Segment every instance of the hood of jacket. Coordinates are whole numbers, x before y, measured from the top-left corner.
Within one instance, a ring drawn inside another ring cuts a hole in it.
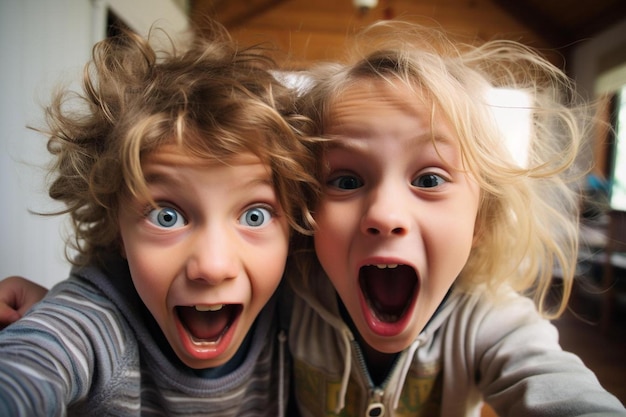
[[[344,345],[343,353],[344,357],[342,362],[344,366],[341,382],[341,387],[335,412],[339,413],[345,406],[345,400],[348,384],[353,362],[351,345],[356,343],[355,334],[341,316],[338,295],[331,282],[324,272],[320,270],[312,274],[305,281],[291,276],[290,285],[296,296],[318,315],[324,321],[332,327],[342,340]],[[451,289],[448,295],[419,335],[406,349],[400,352],[390,373],[398,373],[398,389],[394,389],[392,403],[394,408],[397,408],[400,395],[410,367],[418,349],[433,340],[434,336],[454,310],[461,297],[455,290]]]

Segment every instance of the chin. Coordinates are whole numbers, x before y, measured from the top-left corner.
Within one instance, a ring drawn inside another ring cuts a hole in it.
[[[363,338],[369,347],[379,352],[387,354],[395,354],[401,352],[410,346],[412,342],[416,339],[417,335],[415,337],[405,336],[383,337],[370,334]]]

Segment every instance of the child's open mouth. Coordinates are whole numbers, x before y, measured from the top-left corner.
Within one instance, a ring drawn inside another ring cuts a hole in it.
[[[218,344],[223,335],[224,336],[242,311],[242,306],[238,304],[217,304],[213,305],[179,306],[175,308],[180,321],[191,337],[192,341],[197,344],[206,343]]]
[[[359,281],[363,295],[368,307],[375,319],[383,323],[391,324],[399,322],[411,308],[418,292],[419,282],[416,272],[412,267],[406,265],[390,264],[382,265],[369,265],[361,267],[359,273]]]

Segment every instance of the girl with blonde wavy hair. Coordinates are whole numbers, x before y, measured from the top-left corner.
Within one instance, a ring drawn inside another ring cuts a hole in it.
[[[313,237],[303,237],[295,253],[298,267],[289,275],[296,293],[290,339],[295,371],[295,394],[303,416],[478,416],[485,400],[501,416],[569,416],[596,413],[626,414],[620,402],[602,388],[593,374],[577,357],[561,350],[556,329],[546,319],[558,316],[566,307],[577,259],[578,157],[589,123],[584,106],[576,107],[573,85],[562,72],[528,48],[511,41],[494,41],[475,46],[452,40],[440,31],[405,22],[378,22],[363,32],[346,63],[320,65],[310,71],[311,87],[301,98],[300,111],[315,122],[317,135],[326,141],[319,175],[323,186],[322,200],[313,209],[316,227]],[[528,146],[521,154],[512,152],[498,118],[493,94],[506,88],[527,99],[516,112],[527,115]],[[561,271],[559,300],[555,303],[550,298],[555,267]]]

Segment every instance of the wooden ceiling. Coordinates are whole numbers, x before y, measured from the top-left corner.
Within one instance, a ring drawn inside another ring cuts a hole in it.
[[[364,14],[354,7],[351,0],[191,0],[190,9],[191,19],[200,30],[207,16],[214,18],[225,25],[236,40],[243,44],[248,44],[269,41],[290,54],[285,65],[294,68],[302,68],[312,61],[335,59],[340,55],[346,36],[364,26],[379,19],[398,18],[417,21],[429,25],[440,25],[451,32],[480,40],[495,39],[514,39],[541,50],[556,64],[564,68],[567,55],[573,46],[626,17],[626,0],[378,0],[378,5]]]

